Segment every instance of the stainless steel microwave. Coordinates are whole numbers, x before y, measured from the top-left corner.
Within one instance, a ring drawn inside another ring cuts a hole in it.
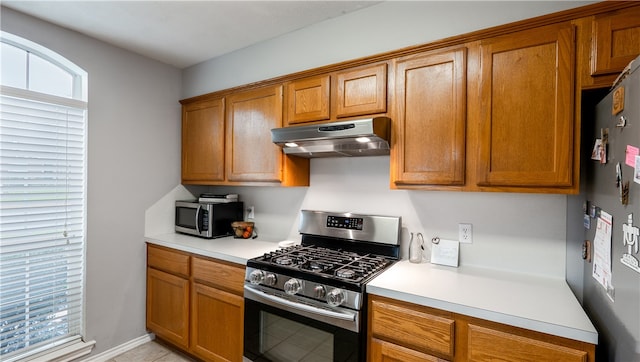
[[[204,238],[216,238],[234,235],[231,222],[244,220],[243,202],[213,203],[203,203],[195,201],[175,201],[175,231]]]

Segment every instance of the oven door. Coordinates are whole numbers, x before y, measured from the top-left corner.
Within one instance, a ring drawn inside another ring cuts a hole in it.
[[[365,361],[365,333],[359,333],[360,326],[359,313],[351,310],[333,310],[324,306],[299,303],[290,299],[256,286],[248,284],[245,286],[244,341],[244,359],[256,362],[269,361],[273,362],[310,361]]]

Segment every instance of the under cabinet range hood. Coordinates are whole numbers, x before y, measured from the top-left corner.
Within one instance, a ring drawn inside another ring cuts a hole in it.
[[[388,155],[390,150],[389,145],[391,120],[386,117],[371,118],[300,126],[294,126],[272,129],[272,141],[283,148],[285,154],[308,158],[333,157],[370,156]]]

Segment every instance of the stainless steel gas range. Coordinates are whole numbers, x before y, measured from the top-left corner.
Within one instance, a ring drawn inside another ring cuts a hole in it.
[[[303,210],[300,216],[299,232],[302,236],[302,244],[278,249],[248,261],[244,289],[245,307],[244,357],[252,361],[364,361],[366,352],[366,283],[390,266],[398,259],[401,224],[401,217]]]

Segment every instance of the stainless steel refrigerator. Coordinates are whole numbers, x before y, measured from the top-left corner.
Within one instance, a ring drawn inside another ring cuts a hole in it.
[[[626,68],[607,95],[596,105],[594,123],[582,127],[590,127],[591,143],[585,142],[585,147],[592,147],[582,154],[590,158],[586,164],[584,217],[583,221],[585,232],[584,256],[588,259],[584,264],[583,302],[585,309],[598,329],[600,339],[598,355],[602,361],[640,361],[640,255],[639,250],[640,206],[640,106],[640,56]]]

